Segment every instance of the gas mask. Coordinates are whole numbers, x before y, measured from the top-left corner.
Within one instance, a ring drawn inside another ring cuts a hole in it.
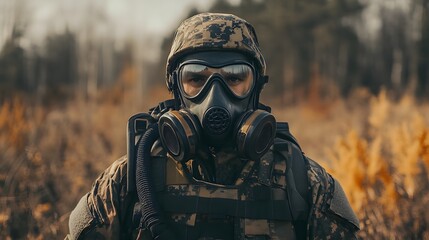
[[[174,75],[182,106],[181,110],[171,110],[162,115],[159,119],[159,129],[161,141],[169,153],[177,161],[184,162],[195,157],[198,151],[209,146],[216,148],[233,147],[241,157],[255,160],[260,158],[272,145],[276,130],[276,122],[274,116],[268,112],[257,109],[255,102],[257,83],[258,78],[254,68],[243,55],[236,53],[223,53],[219,56],[216,52],[206,54],[192,55],[183,61],[177,68]]]

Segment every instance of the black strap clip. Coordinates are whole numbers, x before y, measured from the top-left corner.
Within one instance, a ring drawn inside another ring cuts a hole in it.
[[[157,119],[166,112],[170,110],[171,109],[178,109],[178,107],[179,105],[177,100],[175,99],[168,99],[168,100],[161,102],[157,106],[150,109],[149,108],[149,113],[153,118]]]

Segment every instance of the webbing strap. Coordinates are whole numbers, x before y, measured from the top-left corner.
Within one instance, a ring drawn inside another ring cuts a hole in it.
[[[258,180],[259,183],[266,186],[271,186],[272,171],[273,163],[274,160],[272,151],[268,151],[264,156],[263,155],[259,163],[259,167]]]
[[[279,139],[284,139],[293,143],[301,150],[301,148],[294,136],[290,133],[288,123],[286,122],[278,122],[277,124],[277,128],[276,137],[281,138]]]
[[[217,198],[212,198],[193,196],[179,196],[167,195],[159,198],[165,212],[178,213],[183,213],[188,214],[192,213],[203,214],[208,214],[216,216],[231,216],[252,219],[268,219],[275,220],[292,221],[292,215],[285,199],[279,200],[266,200],[262,201],[246,200],[240,200]]]
[[[280,155],[286,160],[286,167],[287,165],[286,174],[286,180],[288,184],[287,189],[288,193],[288,197],[289,203],[291,207],[291,212],[293,216],[293,221],[300,220],[306,220],[308,212],[308,206],[306,201],[297,190],[297,186],[304,187],[306,186],[306,169],[303,163],[303,157],[302,152],[300,152],[298,148],[294,149],[291,143],[287,143],[289,150],[287,151],[279,151]],[[301,181],[297,183],[295,179],[300,179]],[[295,178],[294,174],[298,174]],[[306,188],[303,192],[307,192]],[[304,179],[301,178],[304,177]]]

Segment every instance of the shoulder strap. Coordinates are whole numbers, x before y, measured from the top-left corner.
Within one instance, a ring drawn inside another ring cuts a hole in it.
[[[130,117],[128,121],[127,128],[127,193],[136,192],[136,176],[135,172],[136,166],[136,153],[137,149],[136,145],[147,129],[150,124],[155,121],[151,115],[146,113],[139,113]]]
[[[307,222],[309,211],[311,204],[311,191],[307,176],[308,161],[301,149],[297,141],[290,132],[287,123],[277,123],[277,132],[274,146],[275,154],[274,156],[281,159],[274,161],[286,161],[286,171],[285,176],[287,183],[287,192],[289,201],[289,205],[293,218],[293,223],[298,239],[305,239],[307,232]]]
[[[300,146],[298,143],[298,142],[295,137],[291,134],[289,130],[289,126],[287,122],[277,122],[277,128],[276,137],[293,143],[300,151],[302,151]]]
[[[286,163],[287,168],[286,171],[286,179],[288,186],[287,190],[288,190],[289,197],[294,219],[306,220],[310,203],[309,202],[309,193],[310,195],[307,173],[307,161],[297,141],[289,131],[288,123],[277,123],[277,137],[274,144],[275,157],[283,159]],[[274,161],[282,161],[280,159]]]
[[[128,161],[127,166],[127,192],[135,192],[136,190],[135,182],[136,156],[136,151],[138,142],[146,131],[149,125],[158,121],[159,116],[171,109],[177,108],[178,101],[174,99],[170,99],[165,101],[161,102],[155,107],[151,108],[148,113],[139,113],[134,115],[129,118],[127,128],[127,157]]]

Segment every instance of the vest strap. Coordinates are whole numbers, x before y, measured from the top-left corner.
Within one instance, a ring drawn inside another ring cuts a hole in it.
[[[287,203],[287,195],[285,191],[281,189],[272,189],[277,191],[271,195],[273,195],[280,199],[254,200],[241,200],[213,197],[188,196],[180,195],[173,195],[166,193],[162,193],[159,198],[164,210],[171,213],[182,213],[189,214],[193,213],[214,215],[219,217],[230,216],[252,219],[266,219],[286,221],[292,221],[292,216]]]
[[[287,165],[285,176],[288,184],[287,188],[289,204],[292,209],[291,213],[294,221],[300,220],[304,221],[307,219],[308,211],[308,206],[306,201],[297,190],[297,185],[299,184],[305,186],[306,184],[301,183],[306,180],[306,177],[298,183],[296,183],[294,173],[298,173],[297,177],[299,177],[301,173],[306,174],[304,165],[297,167],[293,166],[304,162],[302,152],[300,152],[298,148],[294,149],[292,143],[288,142],[288,151],[279,151],[280,155],[286,160],[286,167]],[[299,172],[300,170],[305,172]],[[274,156],[279,156],[278,154]]]
[[[258,180],[259,183],[266,186],[271,186],[272,171],[273,163],[274,159],[272,151],[268,151],[264,156],[263,155],[259,163],[259,167]]]

